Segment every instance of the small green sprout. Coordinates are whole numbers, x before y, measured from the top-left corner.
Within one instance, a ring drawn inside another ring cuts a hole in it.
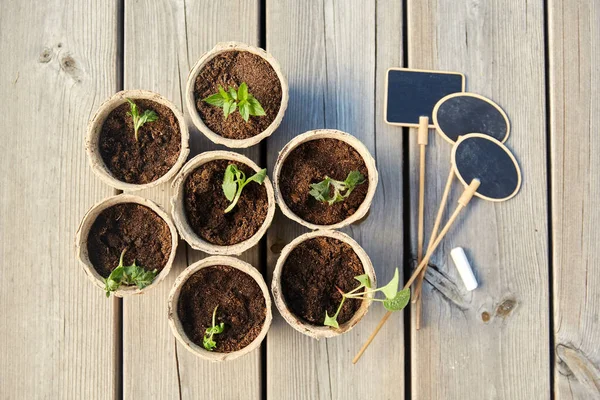
[[[365,182],[365,177],[358,171],[351,171],[344,181],[338,181],[326,176],[324,180],[310,185],[311,188],[310,193],[316,200],[323,202],[327,202],[330,206],[347,198],[356,187],[357,186]],[[330,186],[334,188],[332,197],[331,193]]]
[[[236,91],[232,86],[227,91],[221,86],[218,87],[219,92],[203,99],[208,104],[222,108],[225,119],[237,109],[245,121],[248,122],[250,116],[264,116],[265,112],[258,100],[248,92],[247,84],[243,82]]]
[[[408,288],[398,291],[399,277],[398,269],[397,268],[391,281],[383,287],[376,289],[371,289],[370,281],[367,273],[354,278],[360,283],[356,288],[345,294],[340,288],[336,288],[342,296],[342,299],[335,314],[330,317],[326,311],[325,316],[324,325],[339,329],[339,325],[337,321],[338,316],[346,299],[372,300],[373,301],[382,302],[385,308],[389,311],[399,311],[406,307],[410,299],[410,289]],[[367,296],[378,292],[382,292],[386,299],[370,298]],[[364,289],[363,292],[359,290]]]
[[[136,143],[138,140],[138,132],[139,128],[143,126],[147,122],[153,122],[158,120],[158,116],[155,111],[151,110],[145,110],[143,114],[140,115],[138,106],[130,99],[126,98],[130,106],[130,111],[126,114],[132,117],[134,125],[134,131]]]
[[[229,164],[225,172],[222,186],[225,197],[232,203],[225,209],[224,213],[230,212],[236,205],[241,195],[243,188],[250,182],[254,181],[261,185],[266,177],[266,169],[261,170],[247,179],[244,172],[238,169],[235,164]]]
[[[111,273],[108,278],[104,278],[106,296],[110,298],[110,292],[116,291],[121,285],[136,285],[140,290],[151,284],[158,273],[156,269],[152,271],[146,271],[143,267],[136,265],[135,259],[131,266],[127,266],[123,265],[124,261],[124,256],[127,250],[128,249],[124,249],[121,254],[119,264]]]
[[[213,311],[212,320],[212,326],[206,329],[205,334],[203,338],[203,345],[205,349],[209,351],[213,351],[216,347],[217,343],[215,342],[213,338],[215,334],[221,334],[224,330],[224,323],[219,323],[221,324],[216,325],[216,313],[218,308],[218,304]]]

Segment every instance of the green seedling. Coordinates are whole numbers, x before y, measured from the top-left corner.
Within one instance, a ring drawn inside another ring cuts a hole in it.
[[[345,200],[357,186],[365,182],[365,177],[358,171],[351,171],[344,181],[338,181],[326,176],[324,180],[310,185],[311,188],[310,193],[315,199],[322,202],[326,202],[330,205]],[[333,187],[333,196],[331,193],[331,187]]]
[[[140,290],[151,284],[158,273],[156,269],[152,271],[146,271],[143,267],[136,265],[135,259],[132,265],[128,266],[124,266],[124,256],[127,250],[128,249],[124,249],[121,254],[119,264],[111,273],[108,278],[104,279],[106,296],[110,298],[110,293],[115,291],[122,285],[136,285]]]
[[[410,299],[410,290],[409,288],[398,291],[399,279],[398,269],[396,269],[392,280],[384,286],[377,289],[371,289],[370,281],[367,274],[354,277],[360,283],[356,288],[346,294],[339,288],[336,289],[342,294],[342,299],[335,314],[330,317],[326,311],[325,316],[324,325],[339,329],[339,325],[337,321],[338,316],[346,299],[373,300],[371,301],[382,302],[386,310],[391,311],[399,311],[406,307]],[[377,292],[381,292],[386,297],[382,299],[368,296]]]
[[[216,313],[218,308],[218,304],[213,311],[212,320],[212,326],[206,329],[205,334],[203,338],[203,345],[205,349],[209,351],[213,351],[216,347],[217,343],[214,339],[214,335],[222,333],[224,330],[224,323],[219,323],[221,324],[216,325]]]
[[[221,86],[218,87],[219,92],[203,99],[206,103],[223,109],[224,117],[225,119],[237,109],[245,121],[248,122],[250,116],[264,116],[265,112],[261,105],[255,97],[248,92],[247,84],[243,82],[236,91],[232,86],[227,91]]]
[[[237,168],[236,164],[229,164],[225,172],[222,186],[225,197],[232,203],[225,209],[224,213],[230,212],[236,205],[241,195],[243,188],[249,183],[253,181],[261,185],[266,177],[266,169],[263,169],[246,179],[245,173]]]
[[[136,143],[138,140],[138,129],[148,122],[153,122],[158,120],[158,116],[155,111],[151,110],[145,110],[143,114],[140,115],[138,106],[130,99],[126,98],[130,106],[130,111],[126,114],[132,117],[134,125],[134,131]]]

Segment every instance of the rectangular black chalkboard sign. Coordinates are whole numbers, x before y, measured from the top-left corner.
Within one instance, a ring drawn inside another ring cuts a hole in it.
[[[384,117],[387,124],[409,127],[418,127],[420,116],[427,116],[430,122],[429,127],[434,128],[432,121],[432,112],[437,102],[447,95],[458,92],[465,92],[465,79],[464,74],[453,72],[421,70],[405,68],[389,68],[386,75],[386,81]]]

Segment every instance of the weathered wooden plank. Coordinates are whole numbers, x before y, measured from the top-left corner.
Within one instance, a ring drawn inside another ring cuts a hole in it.
[[[281,127],[268,141],[268,168],[272,169],[278,152],[291,138],[305,131],[323,127],[340,129],[351,133],[363,141],[375,157],[380,175],[379,187],[369,215],[365,221],[345,230],[364,247],[371,257],[379,280],[384,281],[391,279],[394,268],[401,265],[403,256],[401,158],[402,130],[384,125],[382,113],[384,74],[387,67],[400,65],[402,61],[402,7],[400,2],[389,1],[365,2],[361,1],[337,2],[326,0],[317,2],[267,1],[267,48],[280,62],[290,84],[290,100],[288,110]],[[267,340],[267,397],[271,399],[390,398],[401,399],[404,395],[403,323],[401,315],[395,316],[359,364],[352,366],[351,359],[384,313],[379,304],[375,304],[365,319],[349,333],[341,337],[318,341],[312,340],[289,327],[277,312]],[[268,266],[271,273],[282,247],[305,230],[279,213],[268,235]],[[361,385],[366,375],[369,384]]]
[[[553,0],[548,3],[550,124],[552,195],[553,283],[554,311],[555,359],[554,371],[556,399],[600,399],[600,320],[600,271],[594,267],[596,260],[595,249],[599,240],[600,213],[597,203],[600,193],[600,162],[596,154],[600,149],[600,140],[597,134],[600,127],[600,105],[596,98],[600,80],[599,58],[600,50],[600,4],[596,1],[582,1],[562,2]]]
[[[508,202],[495,204],[475,198],[431,261],[438,267],[429,269],[428,283],[424,285],[422,330],[412,332],[412,391],[414,398],[440,399],[457,398],[547,399],[549,395],[549,326],[547,212],[546,148],[544,78],[544,11],[542,2],[507,1],[503,2],[459,2],[436,0],[420,1],[408,0],[408,59],[410,67],[461,71],[467,76],[467,90],[490,97],[503,107],[511,119],[512,131],[507,143],[519,160],[523,175],[523,186],[519,195]],[[430,232],[449,168],[450,146],[438,137],[432,137],[428,148],[426,202],[426,235]],[[472,293],[467,293],[449,257],[449,250],[460,245],[466,249],[481,286]],[[412,215],[416,215],[418,183],[416,157],[416,135],[411,135],[411,173]],[[456,186],[449,203],[453,210],[461,190]],[[416,237],[416,221],[411,222],[412,237]]]
[[[125,5],[125,65],[124,84],[126,89],[141,88],[158,92],[172,101],[184,111],[190,127],[190,158],[203,151],[217,148],[193,127],[188,117],[183,100],[186,80],[191,67],[201,55],[219,41],[238,40],[258,45],[259,22],[257,1],[242,2],[232,1],[209,2],[205,1],[162,0],[158,1],[127,1]],[[145,295],[124,300],[124,398],[242,398],[251,399],[260,397],[260,353],[256,352],[241,359],[226,364],[212,364],[201,360],[177,345],[168,325],[166,315],[166,301],[176,276],[189,264],[204,256],[181,242],[178,257],[169,277],[156,289]],[[142,196],[149,197],[170,211],[169,200],[172,193],[170,185],[162,185],[157,188],[141,192]],[[244,258],[258,267],[258,248],[246,253]],[[259,146],[242,152],[258,162]],[[230,381],[233,376],[236,381],[233,386]]]
[[[4,115],[0,120],[1,149],[0,170],[0,307],[4,310],[0,330],[2,341],[0,353],[0,398],[111,398],[113,393],[112,302],[90,284],[76,258],[73,243],[78,224],[88,208],[101,199],[113,194],[113,190],[94,177],[88,165],[84,149],[85,132],[88,119],[103,99],[114,91],[117,85],[116,4],[99,1],[48,1],[42,2],[3,2],[0,6],[0,51],[4,55],[0,72],[0,95]]]

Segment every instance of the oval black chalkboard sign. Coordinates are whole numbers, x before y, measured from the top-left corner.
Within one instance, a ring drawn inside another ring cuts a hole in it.
[[[479,179],[481,183],[475,195],[483,199],[494,201],[502,201],[507,200],[515,196],[521,186],[521,171],[514,156],[507,147],[497,140],[486,135],[476,133],[462,136],[453,147],[452,156],[452,163],[456,174],[466,188],[473,179]]]
[[[506,113],[494,102],[482,96],[471,93],[455,93],[442,98],[435,106],[432,115],[434,124],[438,133],[446,140],[451,143],[455,143],[459,136],[465,135],[471,133],[480,133],[490,136],[499,141],[503,142],[508,138],[510,130],[510,124]]]

